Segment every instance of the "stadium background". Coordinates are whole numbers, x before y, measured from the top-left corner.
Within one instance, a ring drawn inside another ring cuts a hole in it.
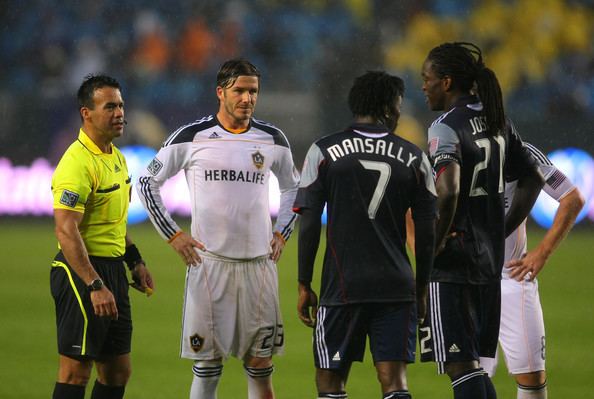
[[[276,123],[288,134],[299,167],[312,140],[344,127],[350,119],[345,99],[353,78],[368,69],[384,69],[404,77],[407,88],[399,133],[423,147],[426,126],[437,116],[426,109],[420,87],[420,66],[428,50],[443,41],[474,41],[484,49],[487,64],[497,72],[503,87],[507,110],[523,136],[546,152],[574,146],[594,155],[594,1],[533,0],[484,1],[415,0],[390,1],[354,0],[243,0],[196,2],[187,0],[116,2],[34,0],[0,2],[0,237],[4,256],[0,270],[0,354],[0,398],[35,398],[49,395],[55,376],[56,365],[53,308],[48,286],[49,261],[56,249],[50,217],[33,218],[35,206],[26,212],[15,211],[15,205],[39,197],[35,188],[19,188],[17,169],[33,170],[40,162],[51,167],[76,135],[79,124],[75,93],[84,74],[103,71],[122,81],[128,123],[125,136],[117,145],[143,145],[156,149],[171,130],[202,115],[215,112],[214,76],[222,60],[243,55],[258,65],[264,77],[256,117]],[[591,219],[583,220],[544,270],[541,285],[547,328],[550,391],[553,397],[594,397],[592,356],[594,321],[589,305],[594,277],[586,249],[594,244]],[[130,397],[185,397],[189,388],[190,364],[177,358],[183,273],[182,265],[146,222],[131,228],[156,276],[159,291],[150,300],[133,294],[135,309],[134,375],[128,390]],[[275,377],[279,398],[314,397],[309,331],[295,317],[295,242],[293,238],[280,264],[282,301],[287,332],[287,355],[278,359]],[[449,397],[446,378],[435,376],[433,366],[416,364],[410,367],[411,392],[418,398]],[[354,367],[349,390],[352,398],[377,397],[376,381],[367,358],[365,365]],[[243,397],[244,380],[239,365],[233,361],[225,371],[220,398]],[[513,397],[513,384],[502,367],[495,381],[501,398]],[[593,187],[592,173],[582,168],[577,175],[587,187]],[[48,176],[40,174],[33,185],[49,192]],[[533,244],[543,231],[531,222]]]

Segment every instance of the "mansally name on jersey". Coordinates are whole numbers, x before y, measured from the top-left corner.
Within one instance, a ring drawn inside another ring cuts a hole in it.
[[[204,175],[205,181],[229,181],[234,182],[234,181],[251,183],[258,184],[265,184],[265,179],[266,175],[263,173],[252,171],[220,170],[205,170]]]
[[[381,140],[376,140],[369,138],[364,139],[355,137],[356,138],[348,138],[342,141],[341,143],[330,146],[327,150],[333,161],[335,161],[339,158],[354,153],[371,153],[392,158],[404,163],[408,167],[418,157],[409,152],[403,157],[404,148],[399,146],[395,152],[394,143]]]

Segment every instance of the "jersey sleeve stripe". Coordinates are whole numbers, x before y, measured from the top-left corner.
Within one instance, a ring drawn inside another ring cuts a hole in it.
[[[294,229],[293,227],[297,216],[298,215],[294,214],[289,221],[286,226],[282,229],[281,234],[285,240],[288,240]]]
[[[524,144],[528,149],[533,156],[542,164],[551,166],[553,165],[546,155],[545,155],[538,149],[531,144],[526,142],[524,142]]]
[[[149,177],[141,177],[139,180],[141,191],[146,201],[146,208],[152,217],[156,224],[167,238],[171,238],[176,232],[175,228],[169,224],[164,216],[160,211],[150,189]]]

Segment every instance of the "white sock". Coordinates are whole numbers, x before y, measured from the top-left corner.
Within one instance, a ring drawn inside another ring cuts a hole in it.
[[[248,387],[248,399],[274,399],[274,394],[272,384],[271,375],[274,369],[273,366],[265,368],[258,368],[246,367],[244,366],[247,375]]]
[[[518,385],[517,394],[517,399],[547,399],[547,388],[546,382],[540,386],[536,387],[531,387],[520,385]]]
[[[190,399],[217,399],[217,386],[222,373],[223,366],[220,360],[215,361],[195,361],[192,370],[194,375],[190,392]]]

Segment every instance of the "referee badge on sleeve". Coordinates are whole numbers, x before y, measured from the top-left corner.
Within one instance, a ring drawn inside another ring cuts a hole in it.
[[[79,198],[79,194],[72,192],[68,190],[64,190],[60,198],[60,203],[66,206],[73,208],[75,207],[77,203]]]

